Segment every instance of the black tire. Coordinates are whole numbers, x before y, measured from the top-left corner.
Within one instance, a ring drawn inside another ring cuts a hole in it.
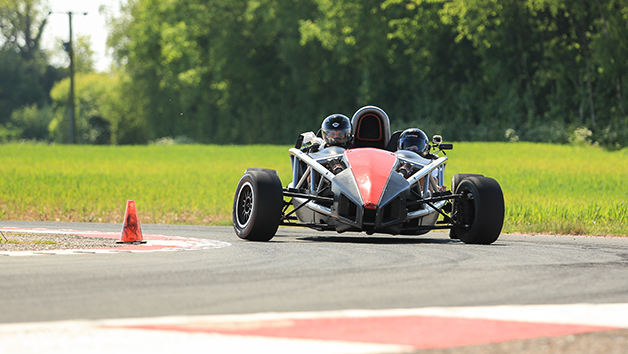
[[[451,190],[453,192],[455,192],[457,188],[461,181],[468,177],[484,177],[483,175],[479,174],[457,174],[452,177],[452,181]],[[450,229],[449,233],[449,237],[452,239],[459,239],[458,233],[458,229]]]
[[[460,182],[466,178],[471,177],[484,177],[483,175],[479,174],[457,174],[452,177],[452,184],[451,189],[454,193],[455,192],[457,187],[460,183]]]
[[[472,176],[464,179],[460,182],[455,192],[466,196],[469,198],[457,199],[454,201],[453,216],[454,220],[462,225],[467,225],[467,227],[463,227],[451,229],[458,238],[465,243],[470,244],[490,244],[496,241],[500,234],[503,225],[505,210],[503,195],[501,188],[496,180],[488,177],[476,177]]]
[[[280,179],[275,170],[266,169],[248,169],[240,180],[237,187],[234,199],[232,214],[233,225],[235,232],[240,238],[252,241],[268,241],[274,237],[280,223],[283,204],[283,191]]]

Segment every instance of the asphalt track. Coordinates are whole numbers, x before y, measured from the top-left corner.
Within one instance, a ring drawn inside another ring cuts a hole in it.
[[[474,345],[543,337],[553,337],[628,328],[628,253],[628,238],[504,235],[490,246],[466,245],[448,238],[446,233],[432,233],[419,237],[377,237],[355,234],[324,233],[302,229],[282,228],[270,243],[240,241],[229,227],[142,225],[143,233],[219,241],[223,247],[167,252],[126,252],[95,254],[0,256],[0,342],[12,337],[17,351],[30,352],[22,345],[35,327],[58,338],[74,338],[72,333],[95,340],[101,335],[115,335],[122,329],[142,330],[140,337],[159,331],[189,336],[184,343],[194,343],[200,333],[225,336],[212,338],[218,342],[239,335],[239,345],[249,341],[252,348],[273,348],[272,352],[279,353],[280,349],[260,340],[274,335],[237,327],[237,331],[214,323],[270,323],[271,328],[290,320],[295,333],[285,333],[283,337],[305,339],[313,343],[296,343],[299,353],[306,347],[315,352],[401,352],[410,350]],[[39,223],[0,221],[0,227],[40,228],[111,232],[120,232],[121,225],[86,223]],[[357,328],[357,323],[378,329],[374,333],[399,333],[414,328],[406,337],[393,341],[363,338],[366,328],[346,337],[336,337],[337,330],[325,335],[323,328]],[[486,339],[479,333],[459,332],[455,339],[447,337],[431,344],[418,341],[418,332],[433,337],[461,328],[492,328]],[[334,351],[317,347],[330,341],[340,342]],[[364,342],[378,343],[384,347],[351,347]],[[225,352],[238,352],[230,341]],[[287,353],[296,349],[283,342]],[[302,334],[317,327],[316,335]],[[62,345],[60,352],[73,352]]]

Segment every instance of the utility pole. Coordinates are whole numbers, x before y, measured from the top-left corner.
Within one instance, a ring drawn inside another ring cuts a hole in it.
[[[70,87],[69,98],[70,108],[69,112],[70,130],[70,144],[75,144],[75,105],[74,90],[75,92],[74,83],[74,63],[73,40],[73,36],[72,17],[75,13],[71,11],[68,11],[67,14],[69,17],[69,41],[63,43],[64,49],[68,54],[70,59]],[[83,12],[82,15],[87,15],[87,12]],[[53,14],[52,10],[49,14]],[[60,11],[55,13],[61,13]]]
[[[70,111],[69,115],[70,119],[70,144],[75,144],[75,109],[74,86],[74,62],[73,43],[72,20],[73,12],[68,12],[69,20],[69,40],[68,44],[67,49],[70,59],[70,91],[69,95],[70,105]]]

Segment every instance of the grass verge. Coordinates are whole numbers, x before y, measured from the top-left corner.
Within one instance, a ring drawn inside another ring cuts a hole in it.
[[[150,223],[229,225],[233,195],[240,176],[249,167],[271,168],[277,170],[285,186],[290,180],[290,163],[286,146],[217,146],[213,145],[135,146],[78,146],[31,144],[0,144],[0,220],[36,220],[122,223],[127,199],[136,201],[141,222]],[[628,150],[609,152],[599,148],[525,143],[456,143],[448,155],[447,178],[457,173],[478,173],[495,178],[502,186],[506,203],[505,232],[609,235],[628,235],[628,190],[624,184],[628,177]]]

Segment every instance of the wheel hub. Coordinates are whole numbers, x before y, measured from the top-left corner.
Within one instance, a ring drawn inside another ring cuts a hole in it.
[[[241,193],[240,202],[238,208],[239,223],[243,225],[247,223],[251,215],[253,207],[253,199],[252,190],[247,186]]]

